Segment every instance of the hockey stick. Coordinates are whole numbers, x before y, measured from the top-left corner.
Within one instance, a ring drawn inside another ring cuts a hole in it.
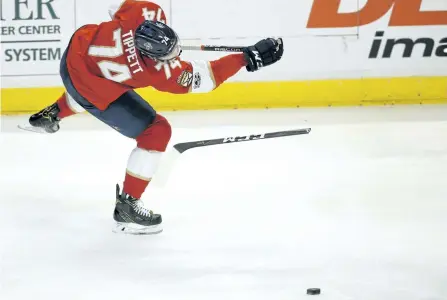
[[[182,49],[184,50],[201,51],[208,51],[227,52],[242,52],[245,47],[239,46],[224,46],[204,45],[197,45],[199,46],[185,45],[187,46],[182,45]]]
[[[243,46],[229,46],[209,45],[200,45],[196,46],[190,45],[183,45],[181,46],[183,50],[201,51],[205,51],[226,52],[243,52],[244,48],[247,48]],[[279,44],[283,44],[283,42],[282,38],[278,38],[277,41]]]
[[[174,145],[174,149],[181,153],[193,148],[200,147],[216,145],[250,141],[266,139],[282,137],[306,134],[310,133],[311,128],[306,128],[304,129],[274,132],[259,134],[255,134],[244,136],[229,137],[216,139],[197,141],[181,143]]]
[[[199,147],[229,144],[233,143],[253,141],[275,138],[308,134],[311,132],[311,128],[305,128],[303,129],[282,131],[259,134],[254,134],[243,136],[228,137],[215,139],[187,142],[175,144],[171,150],[163,157],[160,167],[154,177],[153,184],[156,186],[163,187],[166,183],[174,165],[180,155],[188,150]]]

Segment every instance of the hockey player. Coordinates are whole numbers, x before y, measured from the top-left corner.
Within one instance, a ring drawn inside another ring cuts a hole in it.
[[[244,67],[251,73],[279,61],[283,54],[283,45],[281,41],[272,38],[264,39],[252,46],[247,47],[242,53],[228,55],[213,61],[196,61],[188,62],[180,59],[181,47],[179,38],[174,30],[167,25],[165,13],[159,5],[147,1],[125,0],[117,10],[111,12],[112,20],[98,24],[88,24],[78,29],[73,35],[61,60],[60,73],[66,92],[53,104],[30,117],[29,122],[33,129],[49,133],[58,132],[61,120],[74,114],[86,111],[123,135],[136,140],[136,146],[129,156],[122,192],[116,184],[116,204],[113,216],[117,224],[114,231],[138,234],[156,233],[161,232],[162,217],[145,208],[140,199],[156,170],[159,161],[171,138],[171,127],[168,121],[135,92],[135,88],[152,87],[160,91],[179,94],[190,93],[206,93],[214,90]]]

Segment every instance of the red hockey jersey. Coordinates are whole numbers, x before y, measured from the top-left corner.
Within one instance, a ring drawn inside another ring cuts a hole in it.
[[[204,93],[212,91],[229,78],[237,73],[246,63],[242,54],[233,54],[214,61],[183,61],[179,58],[168,63],[158,63],[139,54],[135,47],[133,39],[136,28],[145,20],[156,20],[166,23],[166,15],[160,6],[149,1],[133,0],[125,0],[113,15],[111,21],[98,24],[92,24],[86,25],[77,30],[73,36],[67,55],[67,67],[74,86],[81,95],[98,108],[103,110],[125,92],[137,88],[152,87],[158,90],[173,93]]]

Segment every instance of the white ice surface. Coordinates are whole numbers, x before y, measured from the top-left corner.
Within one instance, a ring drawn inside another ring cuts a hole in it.
[[[156,236],[121,236],[111,232],[116,182],[121,184],[128,156],[134,145],[133,141],[120,136],[89,116],[78,116],[65,120],[59,133],[49,136],[17,131],[14,126],[27,117],[3,117],[0,138],[0,299],[126,300],[141,299],[168,300],[297,300],[301,299],[358,300],[446,300],[447,293],[447,107],[443,106],[411,107],[305,109],[287,110],[166,113],[174,128],[172,143],[311,126],[311,135],[194,149],[182,155],[164,189],[151,186],[144,195],[145,205],[163,214],[165,232]],[[308,287],[321,287],[322,295],[306,296]]]

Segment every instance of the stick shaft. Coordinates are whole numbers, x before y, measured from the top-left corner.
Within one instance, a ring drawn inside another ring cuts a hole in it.
[[[200,51],[204,51],[225,52],[243,52],[243,50],[247,47],[243,46],[235,46],[215,45],[195,45],[197,46],[191,45],[182,45],[182,49],[185,50]],[[283,39],[281,38],[276,39],[276,40],[279,44],[283,44]]]
[[[191,45],[182,45],[182,49],[184,50],[199,51],[205,51],[224,52],[242,52],[245,47],[241,46],[229,46],[209,45],[199,45],[195,46]]]
[[[192,148],[208,146],[240,142],[244,142],[258,140],[291,136],[306,134],[310,134],[311,128],[305,128],[303,129],[274,132],[259,134],[253,134],[245,136],[240,136],[221,138],[208,140],[196,141],[181,143],[174,145],[174,147],[180,154]]]

